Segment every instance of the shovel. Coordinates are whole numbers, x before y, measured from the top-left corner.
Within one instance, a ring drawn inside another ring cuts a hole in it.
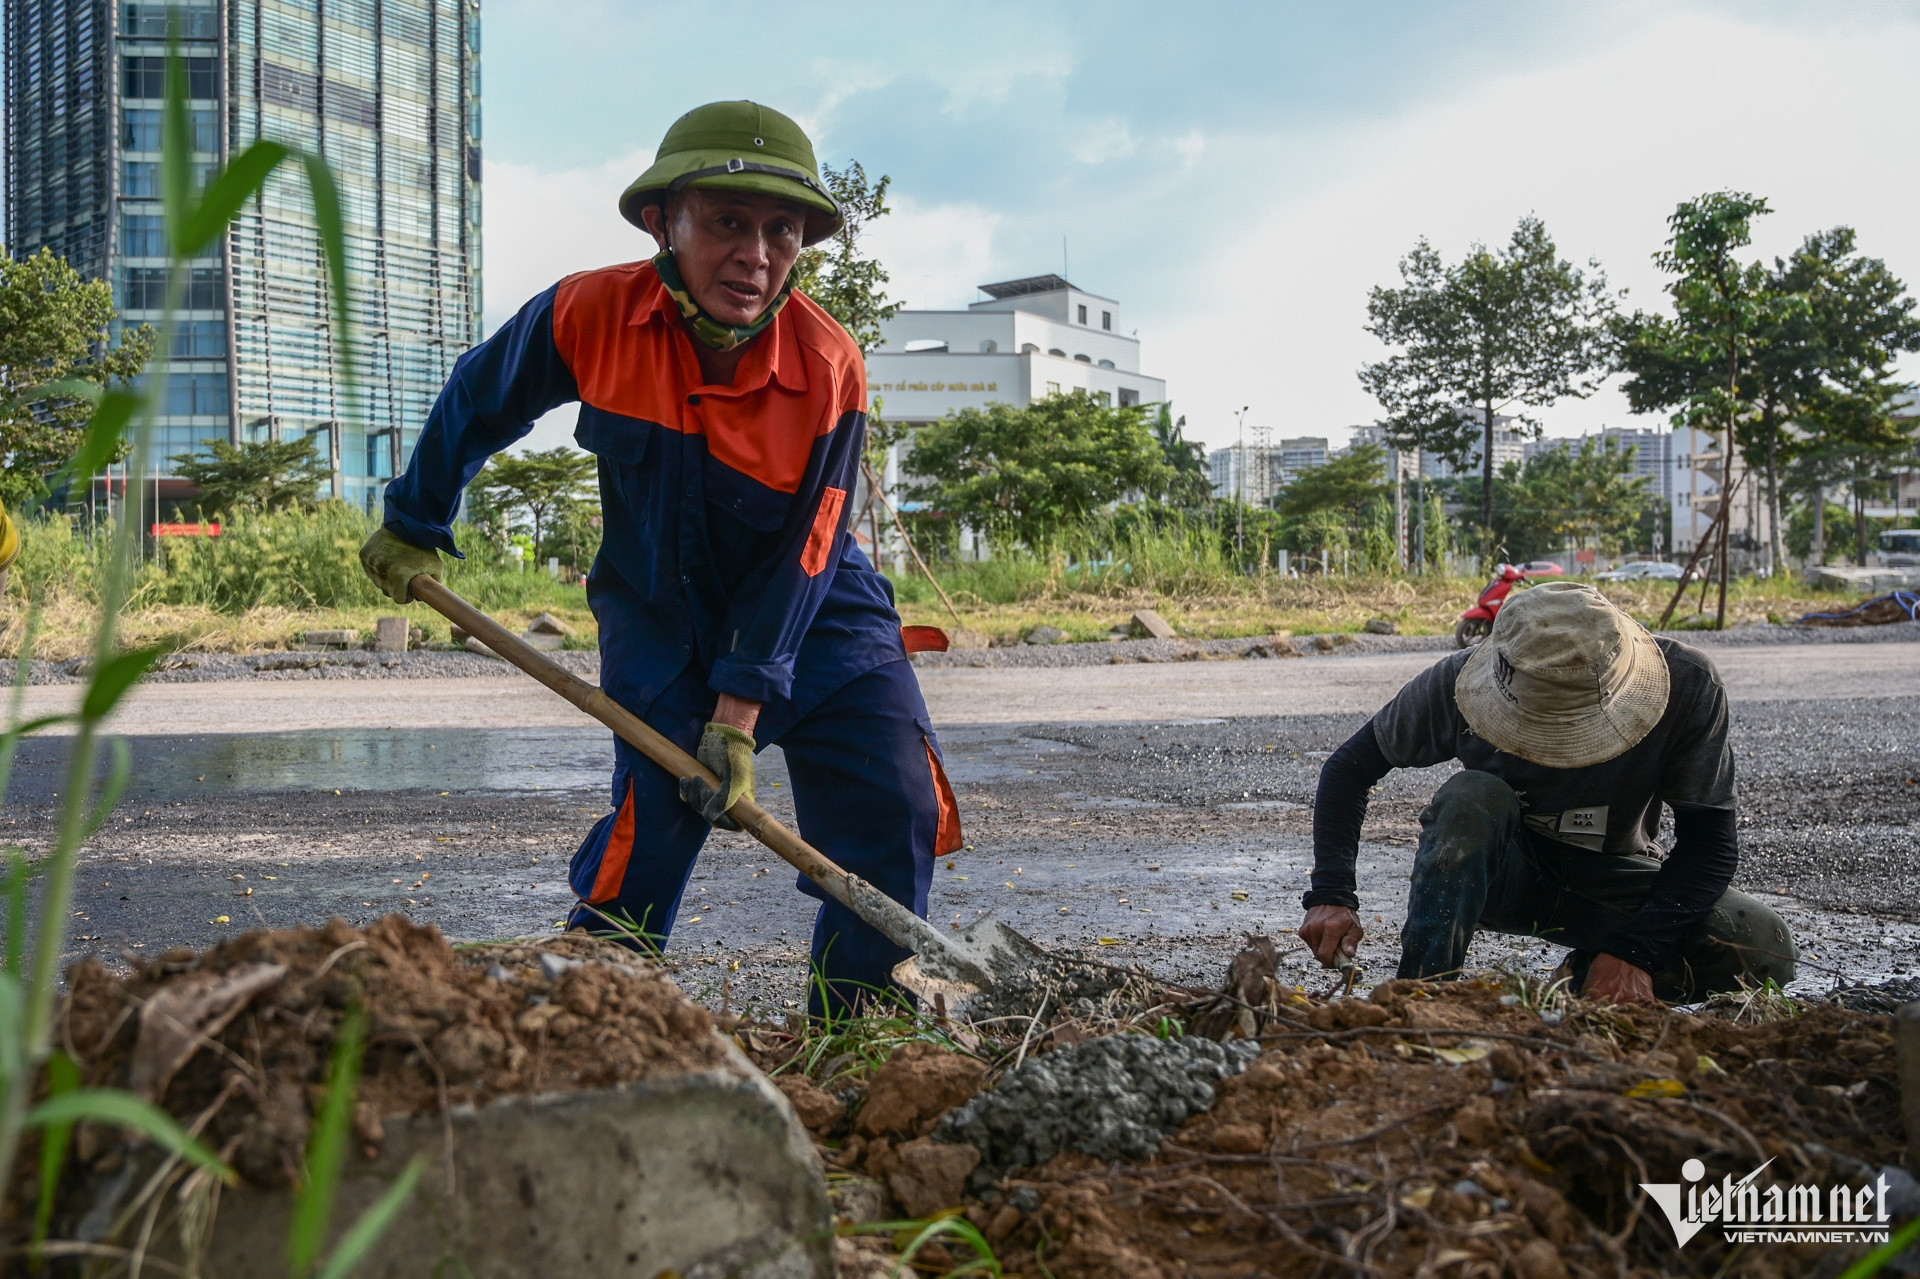
[[[727,813],[745,830],[895,944],[915,953],[893,971],[895,980],[924,998],[942,997],[953,1006],[1049,963],[1044,950],[987,914],[961,931],[942,932],[861,878],[848,873],[760,808],[751,798],[741,798]],[[698,761],[609,697],[601,688],[581,680],[429,575],[413,577],[410,593],[487,646],[490,650],[603,724],[676,778],[698,777],[717,789],[719,779]]]

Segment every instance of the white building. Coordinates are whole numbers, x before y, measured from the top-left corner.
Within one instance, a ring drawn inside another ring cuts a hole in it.
[[[867,358],[870,394],[890,422],[931,423],[952,412],[998,402],[1022,407],[1047,396],[1085,390],[1097,400],[1117,407],[1162,402],[1167,398],[1165,380],[1140,372],[1140,340],[1122,326],[1118,302],[1078,289],[1056,274],[979,286],[989,297],[959,311],[903,310],[881,326],[883,340]]]
[[[881,325],[881,342],[867,357],[870,405],[892,424],[928,425],[958,410],[1002,403],[1020,408],[1051,396],[1084,390],[1098,402],[1118,407],[1165,402],[1166,381],[1140,372],[1139,339],[1121,326],[1118,302],[1077,288],[1056,274],[978,286],[988,297],[961,310],[902,310]],[[905,552],[877,508],[869,505],[863,481],[851,508],[869,517],[854,528],[862,547],[901,571]],[[887,461],[881,489],[886,495],[900,492],[902,446]],[[960,530],[961,555],[972,559],[988,553],[983,540],[971,529]]]
[[[1240,500],[1251,506],[1265,506],[1276,491],[1274,478],[1273,449],[1267,444],[1257,443],[1249,445],[1238,444],[1209,452],[1207,459],[1213,495],[1218,500]]]
[[[1292,482],[1305,472],[1325,465],[1331,454],[1329,437],[1298,437],[1279,440],[1274,443],[1268,456],[1268,462],[1271,473],[1271,486],[1275,492]]]

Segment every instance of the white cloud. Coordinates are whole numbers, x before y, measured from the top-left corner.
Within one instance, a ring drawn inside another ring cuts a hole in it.
[[[1660,306],[1662,279],[1650,264],[1676,201],[1726,186],[1769,196],[1777,212],[1757,223],[1756,257],[1788,252],[1805,234],[1843,222],[1858,228],[1862,248],[1920,287],[1920,226],[1909,213],[1919,191],[1905,159],[1920,150],[1920,30],[1892,10],[1839,24],[1765,24],[1737,14],[1638,10],[1631,31],[1572,61],[1519,63],[1447,98],[1353,124],[1317,118],[1292,130],[1243,135],[1189,126],[1157,135],[1149,118],[1100,118],[1060,144],[1058,182],[1013,218],[983,172],[965,202],[932,201],[896,185],[892,213],[869,232],[869,247],[892,272],[891,293],[917,307],[963,307],[981,281],[1056,269],[1059,231],[1072,231],[1075,261],[1102,264],[1084,284],[1119,298],[1143,340],[1146,372],[1165,377],[1190,429],[1216,447],[1232,439],[1232,408],[1253,404],[1251,419],[1286,434],[1334,434],[1377,413],[1354,373],[1385,350],[1363,330],[1367,289],[1396,281],[1396,261],[1423,234],[1452,259],[1472,241],[1503,242],[1521,215],[1539,213],[1568,258],[1598,257],[1635,306]],[[490,161],[486,177],[486,288],[490,326],[566,272],[644,256],[651,245],[619,218],[614,200],[651,154],[637,153],[607,164],[555,172]],[[989,76],[964,52],[934,77],[952,97],[928,105],[944,114],[1001,97],[1024,76],[1040,125],[1056,125],[1074,56],[1055,51]],[[1621,397],[1614,392],[1541,412],[1555,435],[1629,419]],[[814,112],[825,133],[850,104],[828,96]],[[890,75],[846,65],[843,83],[871,87]],[[536,447],[564,440],[570,420],[541,424]],[[885,155],[862,154],[872,172],[889,171]]]
[[[1920,229],[1910,215],[1916,185],[1901,160],[1920,145],[1920,81],[1911,75],[1920,41],[1912,27],[1820,33],[1753,26],[1709,16],[1674,17],[1590,60],[1545,73],[1512,75],[1468,98],[1334,138],[1210,139],[1196,181],[1231,195],[1193,211],[1189,234],[1222,228],[1184,274],[1193,284],[1178,296],[1123,298],[1140,321],[1149,369],[1168,376],[1174,401],[1211,445],[1231,442],[1233,406],[1251,402],[1255,420],[1286,434],[1332,434],[1378,413],[1353,373],[1385,349],[1363,329],[1367,288],[1397,282],[1396,261],[1423,233],[1451,259],[1475,240],[1503,242],[1520,216],[1537,212],[1569,259],[1599,258],[1615,284],[1630,286],[1629,305],[1658,307],[1663,280],[1651,263],[1675,203],[1704,191],[1735,187],[1768,196],[1776,212],[1756,223],[1755,257],[1786,253],[1807,233],[1843,222],[1859,229],[1862,248],[1920,287]],[[1542,412],[1552,434],[1567,434],[1629,420],[1623,397],[1610,391]],[[1346,170],[1303,198],[1292,197],[1281,155],[1324,160],[1330,149],[1347,157]],[[1261,204],[1273,211],[1242,223],[1216,214]],[[1238,177],[1218,171],[1221,156],[1230,154]]]
[[[993,240],[1002,222],[1002,216],[978,204],[926,204],[890,191],[891,214],[874,223],[861,242],[865,250],[886,266],[890,276],[888,295],[916,309],[956,309],[976,298],[975,285],[996,279]]]

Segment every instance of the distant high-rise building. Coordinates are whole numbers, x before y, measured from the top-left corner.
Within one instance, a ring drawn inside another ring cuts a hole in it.
[[[329,324],[325,261],[307,187],[297,165],[284,165],[235,220],[226,239],[191,269],[154,453],[163,476],[177,454],[201,451],[206,441],[320,436],[321,454],[334,460],[334,495],[370,508],[402,462],[456,357],[481,336],[479,10],[474,0],[6,0],[7,74],[6,246],[18,256],[50,246],[87,277],[111,280],[123,325],[158,320],[167,281],[158,173],[167,35],[176,31],[186,65],[196,167],[204,175],[262,136],[321,153],[334,168],[347,224],[347,260],[353,315],[362,343],[361,394],[349,404],[342,355]],[[162,499],[185,485],[163,482]]]
[[[1481,418],[1478,411],[1463,409],[1460,416],[1472,419],[1476,430],[1466,451],[1465,463],[1456,467],[1443,457],[1424,449],[1421,453],[1421,473],[1425,479],[1442,479],[1457,476],[1480,476],[1483,472],[1483,456],[1484,434],[1480,427]],[[1493,462],[1496,475],[1508,461],[1523,463],[1528,434],[1525,430],[1509,425],[1517,420],[1513,415],[1494,414]]]

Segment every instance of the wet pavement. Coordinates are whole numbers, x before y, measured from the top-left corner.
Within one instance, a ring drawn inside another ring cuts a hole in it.
[[[605,806],[611,738],[595,728],[501,727],[482,729],[344,729],[132,737],[135,785],[84,854],[76,886],[72,955],[153,955],[173,945],[203,946],[247,928],[406,912],[462,940],[547,931],[567,912],[566,859]],[[1339,713],[1087,725],[947,725],[941,731],[970,846],[936,870],[931,918],[953,924],[989,908],[1042,943],[1091,948],[1180,982],[1214,981],[1245,933],[1291,930],[1310,865],[1310,805],[1321,760],[1365,718]],[[1734,729],[1742,789],[1743,887],[1770,895],[1802,939],[1802,989],[1920,971],[1920,747],[1912,733],[1920,696],[1735,703]],[[793,873],[745,836],[716,834],[694,875],[670,953],[697,996],[779,1012],[799,1000],[814,903],[795,891]],[[1368,938],[1360,957],[1373,980],[1391,974],[1419,807],[1453,767],[1392,774],[1374,795],[1360,866]],[[0,831],[36,852],[45,847],[64,782],[64,739],[24,745]],[[1482,935],[1471,962],[1550,970],[1560,948]],[[774,749],[760,762],[760,799],[790,823],[785,767]],[[1298,980],[1319,990],[1327,980],[1298,950],[1287,957]]]

